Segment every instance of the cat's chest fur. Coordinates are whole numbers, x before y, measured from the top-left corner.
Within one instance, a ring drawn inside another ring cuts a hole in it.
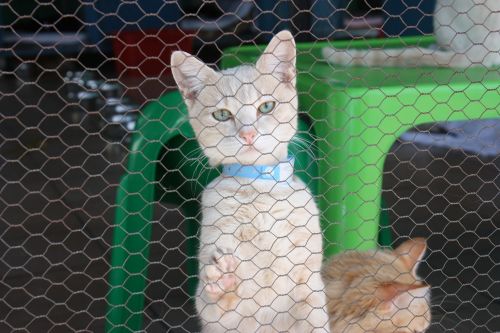
[[[247,181],[236,178],[218,178],[204,190],[202,198],[203,211],[202,240],[209,243],[232,244],[235,255],[243,262],[238,268],[237,274],[243,279],[260,286],[271,286],[279,276],[290,275],[290,287],[310,274],[310,269],[320,267],[322,244],[318,218],[318,210],[310,192],[302,181],[296,178],[284,183],[265,181]],[[304,276],[301,272],[301,267],[307,271]],[[287,288],[285,282],[282,287]],[[248,290],[254,289],[249,286]]]
[[[246,242],[250,241],[264,250],[271,244],[266,243],[267,233],[270,237],[277,238],[288,236],[295,230],[310,224],[310,217],[317,217],[318,212],[312,196],[310,192],[302,181],[295,177],[287,182],[278,182],[262,180],[249,180],[231,177],[225,178],[220,177],[210,184],[202,195],[203,217],[203,226],[213,225],[219,227],[223,233],[232,233],[239,241]],[[313,233],[317,230],[309,230]]]

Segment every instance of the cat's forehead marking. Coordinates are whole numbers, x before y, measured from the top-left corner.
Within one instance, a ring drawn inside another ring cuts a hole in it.
[[[251,65],[242,65],[227,69],[221,71],[221,74],[225,77],[229,79],[234,79],[230,81],[242,83],[252,83],[258,78],[259,74],[255,66]]]
[[[254,106],[262,101],[263,96],[275,95],[277,85],[276,80],[264,75],[258,71],[254,65],[243,65],[220,71],[218,79],[210,85],[206,86],[200,100],[203,101],[202,105],[211,107],[232,109],[244,106]]]
[[[228,99],[225,101],[231,101],[243,104],[254,104],[262,94],[262,92],[259,86],[259,73],[254,66],[247,65],[243,65],[238,67],[233,68],[222,71],[222,76],[216,85],[223,98]]]

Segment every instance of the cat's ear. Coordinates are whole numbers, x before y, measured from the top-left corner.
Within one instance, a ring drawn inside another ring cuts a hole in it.
[[[213,81],[217,74],[216,72],[194,56],[188,53],[181,51],[176,51],[172,53],[171,58],[172,74],[183,96],[187,100],[195,100],[204,86]]]
[[[405,309],[409,308],[415,302],[423,301],[427,303],[427,299],[429,298],[430,288],[429,286],[415,285],[407,285],[396,283],[393,283],[382,286],[377,289],[376,293],[381,302],[378,309],[384,312],[393,312],[394,310]]]
[[[271,74],[277,78],[282,82],[289,83],[293,86],[295,86],[296,78],[296,69],[295,65],[296,61],[296,48],[294,39],[291,33],[287,30],[283,30],[274,36],[257,62],[256,67],[259,72],[265,74]]]
[[[426,242],[424,238],[415,238],[406,241],[397,247],[394,251],[396,255],[405,265],[411,272],[414,277],[418,279],[416,272],[418,265],[422,259],[426,251],[427,247]]]

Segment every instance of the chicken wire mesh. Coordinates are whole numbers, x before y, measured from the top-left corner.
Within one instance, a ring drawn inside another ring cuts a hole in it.
[[[255,63],[272,37],[285,28],[291,31],[297,43],[298,143],[292,144],[298,175],[314,193],[327,255],[348,249],[365,250],[378,244],[395,247],[408,238],[425,237],[428,248],[418,273],[432,288],[432,321],[429,332],[495,332],[500,330],[500,234],[498,230],[499,183],[499,103],[498,30],[495,26],[500,10],[494,1],[437,1],[444,18],[435,23],[434,1],[295,1],[9,1],[0,3],[1,118],[0,199],[0,332],[198,331],[202,328],[195,308],[200,220],[200,193],[219,172],[207,165],[187,120],[197,119],[188,115],[170,68],[170,55],[175,49],[190,52],[214,68],[230,68],[242,62]],[[388,48],[421,47],[412,58]],[[411,323],[399,323],[392,316],[393,330],[378,326],[383,331],[410,329]],[[432,37],[438,25],[447,39]],[[256,331],[247,322],[237,328],[241,331]],[[356,48],[380,52],[375,59]],[[353,330],[371,331],[354,320]],[[225,75],[241,80],[237,71]],[[342,303],[357,305],[344,295]],[[261,330],[278,328],[261,323]],[[278,257],[294,259],[289,252]],[[446,58],[450,48],[456,54]]]

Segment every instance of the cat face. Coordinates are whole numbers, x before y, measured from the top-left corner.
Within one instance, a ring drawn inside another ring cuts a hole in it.
[[[273,38],[255,65],[244,65],[219,72],[213,70],[192,55],[179,51],[173,53],[171,61],[173,75],[188,108],[190,121],[201,147],[212,165],[235,163],[246,164],[274,164],[280,161],[286,160],[288,144],[296,132],[297,120],[297,95],[295,85],[295,59],[296,53],[294,40],[290,32],[282,31]]]
[[[431,317],[429,300],[430,296],[430,287],[424,284],[416,274],[417,265],[425,253],[426,247],[425,242],[420,239],[414,239],[406,242],[393,251],[378,251],[366,252],[352,251],[341,254],[333,258],[324,270],[324,275],[328,300],[328,309],[330,314],[332,332],[352,333],[357,332],[374,332],[378,333],[395,332],[424,332],[430,324]]]

